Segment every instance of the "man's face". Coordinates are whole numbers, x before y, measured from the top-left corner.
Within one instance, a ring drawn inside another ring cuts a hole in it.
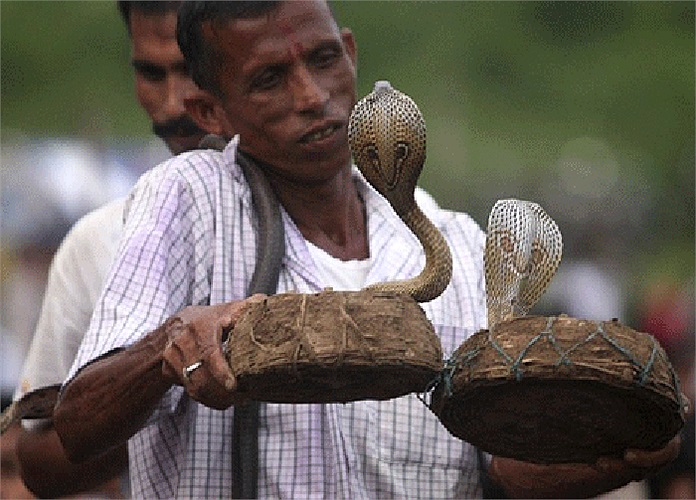
[[[173,154],[195,149],[205,133],[195,124],[187,114],[184,107],[184,97],[199,90],[187,73],[186,65],[176,40],[176,11],[148,15],[134,8],[130,14],[130,24],[132,53],[131,58],[135,73],[135,84],[138,100],[152,121],[154,133],[163,139]]]
[[[333,177],[351,161],[347,138],[347,125],[351,110],[356,101],[355,72],[355,45],[350,31],[338,29],[326,4],[322,1],[303,2],[289,1],[282,4],[268,15],[255,19],[240,19],[231,21],[222,27],[216,27],[210,23],[204,23],[203,33],[223,54],[224,63],[218,77],[219,86],[223,96],[221,103],[232,131],[240,134],[240,148],[259,159],[274,166],[276,174],[301,182],[320,182]]]

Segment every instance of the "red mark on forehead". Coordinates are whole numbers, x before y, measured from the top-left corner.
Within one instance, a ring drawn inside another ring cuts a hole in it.
[[[290,43],[290,49],[291,55],[295,58],[299,58],[303,55],[304,48],[302,44],[298,39],[296,33],[292,27],[286,22],[280,22],[280,28],[283,33],[287,38]]]

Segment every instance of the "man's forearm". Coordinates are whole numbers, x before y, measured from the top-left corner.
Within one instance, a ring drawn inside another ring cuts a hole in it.
[[[17,451],[20,462],[22,478],[26,486],[36,495],[42,498],[54,498],[72,495],[87,491],[99,491],[105,482],[120,475],[125,471],[128,462],[126,446],[121,446],[80,464],[75,464],[69,461],[54,428],[50,426],[39,430],[23,430],[18,440]]]
[[[509,458],[493,457],[489,471],[492,480],[502,487],[508,497],[515,498],[581,498],[592,497],[620,487],[632,481],[642,479],[655,473],[677,457],[681,446],[681,439],[678,433],[663,447],[656,450],[643,450],[633,449],[627,450],[622,457],[601,457],[593,464],[558,464],[542,465],[518,461]]]
[[[85,367],[67,384],[54,413],[54,424],[69,459],[74,462],[80,462],[124,443],[144,424],[161,398],[173,383],[164,377],[162,370],[162,355],[168,340],[167,330],[172,320],[168,320],[161,326],[127,349],[116,352]]]
[[[501,486],[508,498],[586,498],[593,497],[620,487],[635,479],[639,479],[639,474],[636,469],[628,468],[618,459],[601,459],[595,465],[583,464],[559,464],[543,465],[524,462],[506,458],[494,457],[489,470],[492,479]]]

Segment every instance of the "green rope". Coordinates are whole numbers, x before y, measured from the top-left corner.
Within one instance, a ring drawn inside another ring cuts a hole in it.
[[[567,349],[563,349],[559,344],[554,334],[553,326],[559,317],[548,317],[545,329],[537,335],[532,338],[514,360],[500,345],[493,336],[492,330],[488,330],[488,342],[503,359],[518,382],[522,380],[524,373],[523,361],[531,348],[542,339],[547,339],[553,348],[559,356],[556,366],[564,365],[568,366],[574,364],[570,357],[577,350],[600,335],[606,342],[620,353],[638,369],[637,384],[641,387],[647,382],[656,360],[659,350],[656,342],[652,338],[652,351],[645,364],[641,363],[629,350],[621,345],[605,331],[603,323],[597,322],[597,329],[583,339],[577,342]],[[442,383],[451,384],[451,380],[456,370],[456,364],[450,364],[444,369],[448,372],[437,379]],[[460,356],[459,361],[463,367],[481,350],[479,348],[474,351],[467,352]]]
[[[567,357],[579,348],[588,343],[596,337],[600,333],[604,335],[603,329],[600,323],[597,329],[584,339],[585,340],[580,341],[573,345],[564,352],[563,353],[559,352],[562,355],[556,365],[557,367],[562,363],[567,366],[572,365],[572,361]]]
[[[645,385],[655,365],[655,361],[661,354],[657,342],[652,338],[652,350],[646,362],[642,363],[626,348],[608,334],[604,327],[607,322],[596,322],[597,328],[586,337],[566,349],[562,348],[555,336],[553,327],[559,317],[549,317],[544,330],[532,338],[515,359],[510,356],[493,337],[492,330],[488,331],[487,339],[490,344],[509,367],[510,372],[518,382],[523,379],[524,371],[523,361],[529,350],[542,339],[547,339],[559,356],[556,366],[568,366],[574,364],[570,356],[580,348],[599,336],[620,353],[638,369],[635,382],[639,386]],[[459,369],[469,365],[479,354],[483,350],[481,346],[462,353],[456,353],[445,361],[443,369],[436,376],[426,387],[423,393],[416,396],[431,410],[431,402],[427,403],[427,397],[441,387],[445,398],[451,398],[453,394],[453,379]],[[672,378],[677,396],[684,411],[688,408],[688,401],[682,395],[676,373],[672,372]]]

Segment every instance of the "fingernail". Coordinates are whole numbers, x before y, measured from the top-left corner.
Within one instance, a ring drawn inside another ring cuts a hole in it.
[[[236,379],[233,377],[228,377],[225,382],[225,386],[226,390],[231,391],[235,389],[236,387]]]

